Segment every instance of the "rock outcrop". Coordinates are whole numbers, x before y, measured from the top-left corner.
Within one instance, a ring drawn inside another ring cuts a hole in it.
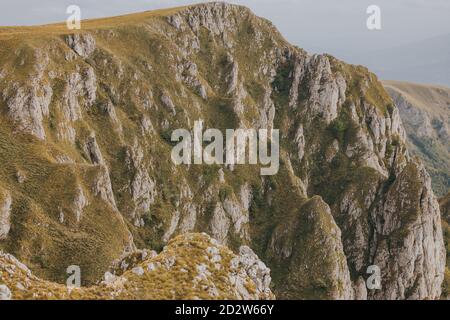
[[[148,250],[138,251],[130,255],[126,255],[116,262],[110,272],[105,273],[104,279],[100,284],[86,288],[70,287],[42,280],[33,275],[30,270],[11,255],[0,252],[0,300],[37,299],[41,300],[54,299],[103,299],[107,300],[164,299],[225,299],[266,300],[275,298],[269,287],[271,279],[269,270],[248,247],[242,247],[238,256],[205,234],[185,234],[170,241],[160,254]]]
[[[11,211],[12,199],[10,193],[0,187],[0,240],[2,240],[6,239],[11,228]]]
[[[332,217],[330,207],[319,197],[315,197],[301,207],[301,214],[290,219],[279,225],[272,236],[270,244],[271,254],[280,263],[280,267],[289,271],[287,276],[282,279],[279,289],[281,292],[279,298],[292,299],[299,297],[329,299],[352,299],[354,294],[349,271],[341,240],[341,232]]]
[[[76,33],[78,34],[73,34],[66,37],[66,41],[69,47],[74,50],[77,54],[84,58],[86,58],[90,56],[94,51],[96,47],[96,42],[94,38],[91,34],[80,34]]]
[[[432,194],[431,181],[428,174],[423,166],[412,163],[407,165],[394,183],[376,206],[373,212],[376,231],[374,238],[376,244],[371,251],[373,252],[373,263],[381,268],[384,274],[384,279],[390,277],[395,278],[396,282],[382,281],[383,292],[374,293],[377,298],[394,299],[423,299],[427,298],[438,299],[441,294],[441,286],[443,279],[445,267],[445,250],[443,246],[436,247],[435,243],[443,243],[441,228],[439,203]]]
[[[10,300],[11,300],[11,292],[9,288],[5,285],[0,285],[0,301],[3,300],[3,301]]]
[[[446,249],[447,260],[445,272],[444,279],[442,294],[441,298],[449,300],[450,298],[450,245],[449,247],[450,241],[450,191],[447,195],[440,199],[440,205],[442,216],[442,222],[444,238]]]
[[[223,3],[209,3],[115,19],[119,22],[103,25],[104,19],[72,35],[42,32],[37,36],[26,30],[0,35],[0,104],[2,124],[0,134],[1,185],[11,197],[0,196],[0,241],[0,248],[20,258],[41,279],[45,279],[55,296],[71,298],[235,298],[250,299],[270,297],[268,267],[272,272],[272,290],[278,297],[292,299],[438,299],[444,274],[445,254],[439,209],[427,173],[420,161],[410,154],[400,112],[375,75],[362,66],[350,66],[328,55],[311,55],[287,42],[269,21],[257,17],[247,8]],[[201,120],[205,129],[214,127],[226,136],[226,129],[278,129],[280,134],[279,170],[274,176],[260,176],[262,164],[208,165],[176,165],[171,160],[173,130],[180,129],[191,131],[195,121]],[[83,272],[83,286],[93,286],[103,275],[104,270],[122,256],[127,256],[121,272],[110,271],[103,285],[70,292],[53,282],[65,282],[67,264],[79,265]],[[33,290],[17,291],[14,283],[6,282],[14,298],[32,298]],[[379,268],[380,287],[367,286],[370,270]],[[167,288],[149,294],[146,287],[164,279],[170,279]],[[136,251],[136,247],[168,248],[156,257],[151,252]],[[202,236],[178,236],[189,232],[208,232],[220,245]],[[225,243],[240,256],[233,255],[222,247]],[[33,298],[48,298],[45,290]],[[16,174],[20,171],[26,177],[19,182]],[[132,286],[124,291],[124,278]],[[44,280],[34,279],[40,287]]]

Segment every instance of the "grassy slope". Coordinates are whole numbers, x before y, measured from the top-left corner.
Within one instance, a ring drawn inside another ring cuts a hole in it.
[[[447,193],[450,187],[450,142],[445,137],[441,138],[421,138],[417,136],[414,128],[409,125],[404,125],[409,138],[411,150],[423,160],[433,180],[433,187],[436,193],[441,196]],[[395,81],[383,81],[383,85],[389,90],[392,90],[403,97],[411,106],[426,113],[432,122],[435,118],[446,123],[450,128],[450,87],[427,85]],[[407,119],[404,119],[404,123],[407,123]]]
[[[102,29],[108,29],[145,22],[147,20],[157,17],[161,17],[170,15],[187,8],[186,6],[182,7],[173,8],[149,11],[119,16],[96,19],[82,20],[82,28],[81,32],[92,31]],[[55,35],[60,35],[71,34],[77,31],[72,30],[68,30],[65,23],[58,23],[54,24],[42,25],[36,26],[16,27],[0,26],[0,39],[12,39],[35,38],[36,36]]]
[[[405,95],[409,101],[411,101],[416,107],[421,109],[434,116],[441,116],[445,119],[450,118],[450,88],[443,86],[430,85],[396,81],[382,81],[383,85],[388,88],[395,90]]]
[[[158,256],[141,258],[131,264],[125,272],[119,276],[110,284],[101,283],[88,287],[69,289],[63,285],[43,280],[29,274],[0,253],[0,285],[5,284],[11,289],[13,298],[17,300],[29,299],[48,300],[62,299],[69,300],[137,300],[178,300],[209,299],[232,300],[239,299],[235,285],[228,276],[236,272],[230,263],[236,256],[229,249],[212,242],[210,238],[202,234],[187,234],[171,240],[165,249]],[[243,277],[243,284],[250,294],[256,297],[256,289],[254,281],[248,277]],[[213,247],[220,256],[220,268],[216,267],[217,262],[213,260],[213,255],[209,252]],[[202,279],[198,275],[200,265],[205,266],[205,275]],[[141,268],[143,274],[135,273],[133,268]],[[16,283],[21,283],[25,290],[16,287]],[[218,296],[211,294],[214,287]],[[150,265],[154,269],[147,269]]]

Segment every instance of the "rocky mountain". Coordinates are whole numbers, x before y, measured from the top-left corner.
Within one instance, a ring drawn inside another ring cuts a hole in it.
[[[409,147],[412,153],[420,157],[424,162],[426,167],[432,178],[434,191],[437,195],[442,196],[446,194],[450,189],[450,88],[439,86],[424,85],[393,81],[384,81],[383,83],[386,89],[398,107],[407,135]]]
[[[64,25],[0,29],[0,240],[0,249],[16,257],[41,279],[33,278],[33,284],[54,287],[49,291],[67,298],[62,287],[49,281],[65,284],[67,266],[76,265],[83,271],[81,297],[90,297],[91,289],[105,297],[117,293],[96,284],[118,257],[134,257],[145,249],[161,251],[173,237],[192,232],[204,232],[236,252],[242,247],[251,248],[271,271],[271,291],[280,299],[435,299],[440,298],[446,260],[439,205],[431,187],[431,179],[419,159],[410,156],[399,110],[375,76],[364,67],[348,65],[328,55],[311,55],[287,42],[269,21],[255,16],[248,8],[217,2],[186,7],[83,22],[80,33],[66,30]],[[182,128],[192,130],[195,121],[202,121],[204,128],[231,129],[280,129],[280,166],[277,175],[261,176],[261,165],[176,165],[171,161],[172,131]],[[139,290],[118,294],[118,298],[168,298],[192,296],[208,298],[197,291],[152,295],[145,290],[156,282],[170,285],[171,269],[160,276],[147,275],[145,261],[135,266],[150,280],[138,285]],[[191,286],[194,263],[176,258],[190,256],[189,236],[174,239],[177,252],[174,266],[189,270],[182,286]],[[268,294],[268,272],[262,264],[253,282],[260,291],[250,290],[250,297],[261,292]],[[230,281],[207,278],[208,284],[215,283],[219,297],[225,297]],[[2,281],[20,299],[14,283],[25,281],[23,271],[18,280],[2,273]],[[134,268],[114,276],[127,278],[131,284],[140,283]],[[2,265],[18,264],[10,255],[2,255]],[[251,249],[241,249],[245,256]]]
[[[140,250],[127,255],[115,262],[110,272],[105,273],[105,279],[97,285],[86,288],[72,287],[46,281],[35,277],[29,269],[10,254],[0,253],[0,271],[2,275],[0,283],[0,300],[15,299],[55,299],[74,300],[99,299],[106,300],[125,299],[129,300],[144,299],[230,299],[234,300],[239,299],[251,300],[260,299],[268,300],[274,298],[269,286],[271,280],[269,275],[270,271],[257,257],[249,247],[241,247],[239,255],[235,255],[227,248],[222,246],[205,234],[185,234],[170,241],[160,254],[153,251]]]

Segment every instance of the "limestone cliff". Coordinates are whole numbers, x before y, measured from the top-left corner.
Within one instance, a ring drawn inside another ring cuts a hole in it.
[[[446,299],[450,299],[450,191],[447,195],[440,199],[440,204],[442,216],[443,217],[442,221],[444,237],[445,244],[447,256],[447,262],[446,267],[443,287],[442,298]]]
[[[68,264],[82,267],[84,286],[96,283],[114,260],[138,252],[136,248],[162,249],[173,236],[190,232],[205,232],[237,252],[239,248],[243,260],[256,260],[250,247],[272,271],[272,289],[277,297],[293,299],[439,299],[446,261],[439,207],[431,188],[428,174],[419,161],[409,155],[399,111],[375,76],[364,67],[348,65],[328,55],[310,55],[287,42],[269,21],[255,16],[248,8],[221,3],[209,3],[187,7],[85,22],[80,32],[72,34],[59,25],[31,29],[0,29],[0,158],[0,247],[23,262],[41,278],[64,283]],[[206,165],[176,166],[171,160],[171,133],[178,128],[191,129],[196,120],[202,120],[205,128],[275,128],[280,130],[280,170],[275,176],[261,176],[259,165]],[[366,286],[371,265],[381,270],[381,286],[371,289]],[[261,276],[254,284],[266,293],[268,280]],[[148,293],[138,292],[131,297],[149,298]]]

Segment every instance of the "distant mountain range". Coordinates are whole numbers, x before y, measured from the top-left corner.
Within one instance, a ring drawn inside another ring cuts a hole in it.
[[[450,34],[445,35],[387,49],[378,50],[359,55],[349,60],[355,63],[365,65],[382,79],[391,79],[422,83],[439,84],[450,86]]]
[[[406,131],[411,151],[423,160],[433,180],[433,188],[436,193],[441,196],[445,195],[450,188],[450,88],[442,86],[422,85],[404,82],[392,81],[384,81],[383,84],[400,110],[400,114]]]

